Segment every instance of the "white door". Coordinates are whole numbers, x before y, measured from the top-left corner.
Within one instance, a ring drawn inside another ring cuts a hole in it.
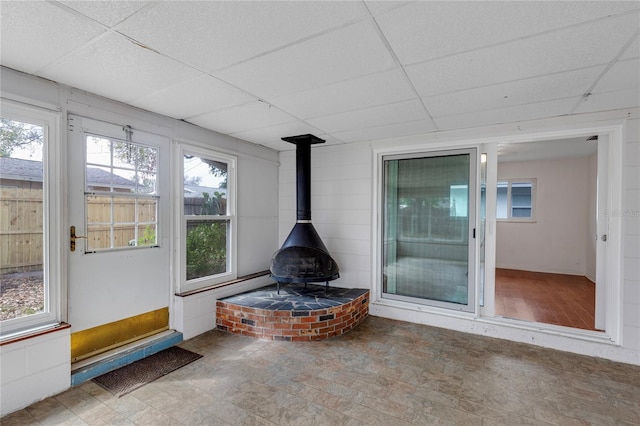
[[[607,253],[608,225],[609,227],[607,178],[608,172],[608,135],[600,135],[598,139],[597,166],[597,202],[596,225],[596,283],[595,328],[599,330],[606,330],[606,316],[605,309],[607,305],[606,278]]]
[[[72,327],[72,359],[78,359],[74,351],[74,335],[84,330],[83,338],[95,353],[107,346],[116,346],[137,337],[138,332],[131,332],[132,336],[127,336],[127,330],[145,320],[142,315],[164,310],[168,314],[170,291],[169,210],[169,141],[165,138],[133,129],[128,126],[111,124],[77,116],[69,116],[68,179],[69,226],[75,227],[76,239],[73,247],[69,228],[69,263],[68,320]],[[120,323],[120,336],[111,336],[104,344],[105,324]],[[103,343],[89,342],[93,328],[103,335]],[[129,324],[121,322],[133,318]]]

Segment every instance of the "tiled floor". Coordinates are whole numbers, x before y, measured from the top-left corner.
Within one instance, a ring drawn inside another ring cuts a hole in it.
[[[595,294],[595,284],[583,276],[577,276],[524,271],[505,269],[496,269],[495,283],[496,287],[495,299],[496,309],[496,314],[505,317],[590,330],[594,330]]]
[[[640,425],[640,366],[627,365],[473,335],[369,316],[363,323],[346,335],[318,342],[267,342],[217,331],[209,332],[180,345],[205,356],[200,359],[119,399],[90,381],[2,419],[2,426],[18,424],[75,424],[226,425],[406,425],[449,424],[472,425],[613,425]]]

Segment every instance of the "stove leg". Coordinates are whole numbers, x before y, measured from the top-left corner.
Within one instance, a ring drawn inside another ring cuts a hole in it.
[[[326,281],[325,290],[325,295],[326,295],[328,291],[329,281]]]
[[[279,296],[280,292],[280,284],[277,280],[276,282],[277,286],[277,293]]]

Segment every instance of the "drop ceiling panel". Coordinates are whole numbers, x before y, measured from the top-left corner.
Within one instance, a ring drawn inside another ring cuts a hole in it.
[[[229,68],[214,74],[222,79],[266,99],[329,85],[333,83],[390,69],[395,67],[395,63],[374,29],[368,21],[346,27],[277,51]]]
[[[328,133],[334,133],[365,128],[399,123],[424,119],[428,117],[419,100],[410,100],[407,101],[368,108],[308,120],[309,123]]]
[[[72,51],[105,31],[101,26],[86,19],[69,13],[49,3],[43,2],[3,2],[0,6],[0,26],[1,30],[0,45],[0,56],[2,65],[26,72],[33,73],[46,65]],[[64,27],[64,31],[59,30]]]
[[[639,58],[616,62],[599,81],[591,92],[593,93],[610,92],[619,90],[637,88],[640,84],[640,58]]]
[[[118,28],[122,32],[152,47],[205,71],[213,71],[239,62],[350,21],[365,16],[366,10],[360,2],[245,2],[219,1],[213,2],[161,2],[129,20]]]
[[[625,108],[638,107],[640,104],[640,86],[634,88],[621,90],[621,91],[612,92],[594,93],[585,100],[583,100],[574,112],[577,113],[582,113],[602,111],[612,110]]]
[[[269,100],[274,104],[287,111],[295,111],[295,115],[303,119],[314,117],[319,117],[389,103],[394,103],[416,97],[403,73],[399,69],[384,72],[353,79],[322,87]]]
[[[165,87],[195,77],[198,73],[194,70],[133,43],[115,34],[109,34],[75,52],[60,62],[44,69],[40,74],[44,77],[107,97],[124,102],[141,97],[146,94],[155,92]]]
[[[432,115],[436,117],[493,109],[503,108],[512,106],[570,97],[578,97],[586,93],[591,85],[605,68],[604,65],[585,69],[555,74],[507,83],[465,90],[423,98],[425,104]]]
[[[231,136],[245,140],[250,140],[276,150],[282,150],[295,149],[295,146],[287,142],[281,140],[282,137],[291,136],[310,133],[324,139],[325,135],[316,128],[301,122],[292,122],[275,126],[233,133]]]
[[[635,40],[627,49],[623,54],[620,59],[622,60],[627,59],[637,58],[640,57],[640,36],[635,38]]]
[[[226,108],[256,101],[256,98],[251,96],[208,75],[200,75],[199,77],[173,85],[131,101],[132,105],[157,112],[178,119],[185,119]]]
[[[639,9],[638,2],[445,2],[416,2],[404,7],[396,9],[377,17],[378,22],[401,62],[405,64],[411,64],[520,38],[635,9]]]
[[[620,50],[622,45],[628,41],[637,28],[637,14],[575,27],[538,36],[407,67],[408,74],[421,96],[427,96],[539,76],[565,71],[606,64],[613,60]]]
[[[90,1],[63,1],[61,3],[109,27],[111,27],[121,22],[128,17],[149,4],[147,1]]]
[[[573,108],[579,100],[578,98],[565,99],[550,101],[490,110],[481,111],[443,117],[435,117],[434,120],[439,130],[447,130],[468,128],[530,120],[570,114]]]
[[[244,131],[263,128],[296,121],[293,117],[263,102],[256,101],[251,103],[206,114],[188,119],[188,121],[206,128],[227,134],[232,134]]]
[[[341,132],[332,135],[347,143],[371,140],[387,139],[391,138],[430,133],[436,130],[434,123],[429,119],[423,119],[421,120],[366,128],[357,130]]]

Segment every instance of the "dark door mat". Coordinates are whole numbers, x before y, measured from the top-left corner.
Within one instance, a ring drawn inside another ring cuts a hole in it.
[[[134,390],[190,363],[202,357],[201,355],[179,347],[174,346],[115,370],[104,374],[93,379],[93,381],[107,390],[116,396],[120,397]]]

